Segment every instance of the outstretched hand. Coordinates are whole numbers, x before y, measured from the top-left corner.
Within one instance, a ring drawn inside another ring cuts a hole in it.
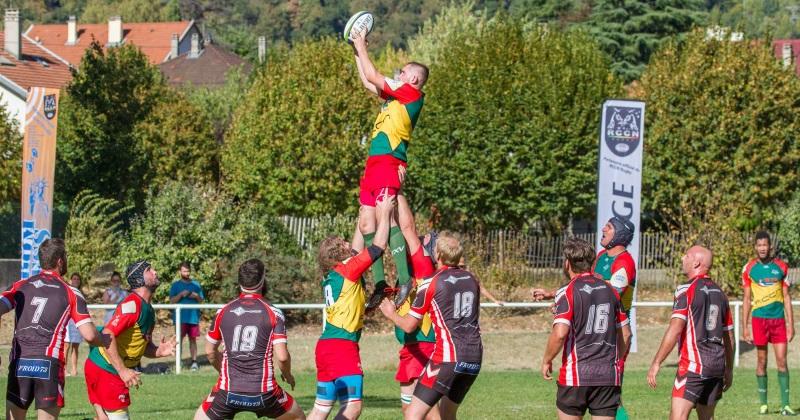
[[[164,337],[163,336],[156,352],[156,357],[162,357],[173,356],[175,355],[176,345],[177,341],[175,336],[171,336],[169,340]]]
[[[352,42],[356,50],[364,49],[368,46],[368,42],[366,38],[366,31],[358,31],[351,34]]]
[[[385,297],[381,302],[379,308],[384,315],[389,319],[392,315],[396,313],[396,307],[394,303]]]

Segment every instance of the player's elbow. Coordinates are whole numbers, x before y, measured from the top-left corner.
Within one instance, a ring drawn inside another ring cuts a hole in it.
[[[417,329],[419,325],[419,321],[415,318],[411,318],[405,322],[401,323],[400,327],[404,332],[409,334],[413,333]]]

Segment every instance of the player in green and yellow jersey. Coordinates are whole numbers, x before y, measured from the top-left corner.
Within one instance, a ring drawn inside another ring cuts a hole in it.
[[[162,339],[158,346],[152,343],[152,332],[155,325],[155,314],[150,302],[153,294],[159,283],[156,272],[147,261],[141,260],[130,265],[126,272],[127,280],[132,289],[130,294],[117,305],[113,316],[102,332],[111,336],[111,341],[108,348],[92,347],[84,369],[89,400],[96,410],[97,418],[101,420],[127,420],[130,401],[129,388],[140,385],[139,373],[132,369],[140,363],[142,356],[153,358],[171,356],[175,354],[176,341],[174,336],[169,340]]]
[[[395,196],[401,188],[401,182],[398,169],[407,167],[407,152],[412,132],[419,118],[424,102],[424,95],[422,89],[428,78],[428,68],[420,63],[412,62],[406,64],[395,79],[385,77],[376,68],[369,58],[365,34],[354,35],[353,44],[356,54],[355,59],[360,79],[367,90],[385,101],[374,123],[369,148],[369,154],[360,183],[359,199],[361,206],[359,217],[359,228],[368,246],[372,243],[376,228],[375,203],[385,195]],[[410,273],[405,242],[400,227],[394,226],[390,230],[389,245],[397,270],[398,283],[399,289],[394,302],[399,305],[407,297],[411,290]],[[377,259],[373,266],[373,275],[376,285],[375,292],[369,301],[369,309],[376,308],[384,296],[386,285],[382,259]]]
[[[788,270],[787,264],[781,260],[772,256],[771,241],[769,234],[763,230],[756,233],[755,247],[757,258],[752,259],[744,266],[742,277],[744,294],[743,301],[744,324],[743,333],[744,340],[755,345],[757,349],[757,362],[756,373],[760,404],[760,414],[768,414],[767,397],[767,367],[768,343],[772,343],[778,370],[778,380],[781,391],[781,415],[788,416],[797,415],[789,406],[789,374],[787,364],[787,345],[794,337],[793,315],[787,278]],[[752,336],[749,328],[752,314]]]
[[[326,420],[336,400],[340,402],[339,418],[355,419],[361,414],[363,378],[358,344],[363,326],[366,297],[362,275],[374,261],[381,257],[388,241],[391,214],[395,211],[395,196],[388,196],[377,203],[379,221],[373,243],[353,256],[353,248],[341,237],[330,237],[323,240],[319,247],[318,263],[323,277],[321,284],[326,307],[326,318],[324,328],[315,350],[318,383],[315,403],[308,419]]]

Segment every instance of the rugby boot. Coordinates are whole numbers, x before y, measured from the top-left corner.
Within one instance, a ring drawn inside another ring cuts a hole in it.
[[[369,298],[365,306],[367,311],[372,311],[378,307],[382,301],[387,295],[387,290],[385,282],[381,282],[376,284],[374,290],[372,294]]]
[[[414,289],[414,280],[412,279],[407,282],[403,284],[397,284],[395,289],[396,291],[394,301],[395,305],[398,307],[402,305]]]

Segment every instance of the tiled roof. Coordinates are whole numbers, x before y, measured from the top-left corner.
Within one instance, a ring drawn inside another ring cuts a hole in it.
[[[71,74],[68,66],[34,43],[22,37],[22,58],[18,59],[3,49],[0,49],[0,75],[9,80],[24,90],[34,87],[63,88],[71,79]],[[0,46],[4,45],[4,34],[0,31]]]
[[[167,78],[170,84],[174,86],[180,86],[187,83],[197,86],[219,86],[225,84],[225,76],[229,69],[236,66],[242,66],[242,70],[246,75],[251,71],[252,65],[235,54],[215,44],[207,44],[197,58],[190,58],[188,53],[160,64],[159,66],[162,72]]]
[[[783,46],[787,43],[791,45],[792,49],[792,56],[794,61],[795,73],[800,77],[800,39],[785,39],[781,40],[773,40],[773,51],[776,58],[783,61]]]
[[[75,44],[67,46],[67,23],[63,24],[53,24],[31,25],[25,33],[28,37],[39,42],[44,46],[73,65],[78,65],[90,43],[94,39],[104,46],[108,43],[108,24],[77,24],[77,38]],[[181,21],[176,22],[130,23],[122,22],[123,34],[123,44],[132,44],[138,47],[148,58],[151,64],[162,63],[170,53],[172,34],[176,33],[182,38],[194,21]]]

